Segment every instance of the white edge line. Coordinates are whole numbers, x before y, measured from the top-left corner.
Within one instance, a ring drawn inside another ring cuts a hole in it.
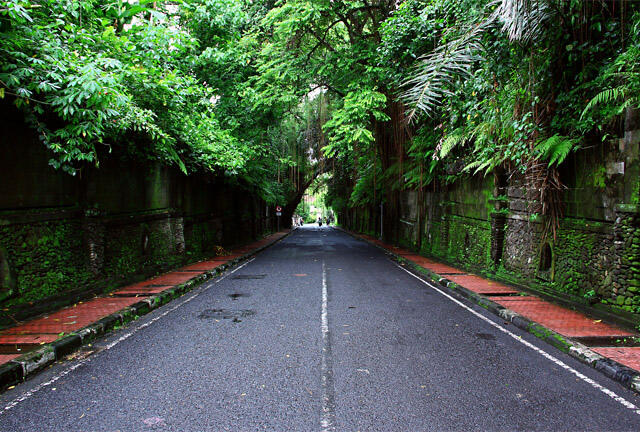
[[[432,284],[399,265],[394,264],[399,268],[431,288],[474,315],[516,340],[577,377],[621,404],[626,408],[633,410],[634,413],[640,415],[640,410],[637,406],[591,379],[542,349],[525,340],[521,337],[502,327],[491,320],[461,302]]]
[[[189,297],[181,302],[145,323],[137,327],[128,333],[123,335],[114,341],[108,344],[96,354],[109,350],[121,342],[128,339],[138,331],[147,327],[205,292],[224,279],[247,265],[256,259],[255,257],[216,280],[210,283],[208,287],[204,287],[194,292],[193,290],[189,295]],[[57,381],[67,375],[74,370],[91,361],[96,356],[91,356],[81,360],[53,377],[47,381],[40,384],[8,403],[4,408],[0,409],[0,415],[13,408],[22,402],[28,399],[41,390]]]

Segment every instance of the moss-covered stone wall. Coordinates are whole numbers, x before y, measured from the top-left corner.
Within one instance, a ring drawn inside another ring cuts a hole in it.
[[[491,236],[491,220],[490,216],[493,210],[491,202],[493,185],[492,178],[472,177],[436,192],[431,191],[426,193],[424,198],[426,206],[419,217],[423,219],[422,232],[418,233],[421,237],[420,253],[442,258],[454,262],[462,262],[475,267],[490,266]]]
[[[404,191],[400,193],[399,217],[394,222],[396,235],[387,230],[385,238],[428,256],[439,258],[472,271],[493,275],[578,300],[608,304],[615,310],[640,313],[640,174],[639,155],[640,131],[635,131],[618,140],[606,142],[592,150],[573,153],[561,167],[563,213],[555,235],[544,232],[544,220],[535,210],[538,206],[531,200],[537,193],[528,189],[520,173],[499,173],[484,177],[461,177],[455,183],[421,191]],[[356,209],[340,218],[347,226],[358,231],[378,234],[379,226],[371,227],[376,214],[375,209]]]
[[[69,287],[76,287],[90,281],[92,277],[85,265],[82,253],[83,247],[83,237],[79,220],[70,219],[44,220],[28,223],[11,223],[6,214],[0,222],[0,247],[4,250],[13,281],[13,289],[0,293],[0,301],[10,301],[31,302],[46,297],[64,292]]]
[[[177,170],[150,162],[130,161],[113,154],[101,155],[100,168],[86,166],[80,175],[73,177],[49,167],[47,151],[21,122],[21,117],[0,118],[0,243],[0,306],[8,307],[55,298],[62,299],[71,293],[100,292],[215,254],[219,246],[227,247],[245,242],[275,228],[275,218],[266,215],[264,202],[239,186],[225,183],[224,179],[201,175],[186,176]]]
[[[640,313],[640,214],[636,205],[618,206],[616,222],[614,226],[613,237],[614,263],[607,277],[608,282],[601,292],[603,298],[630,312]]]

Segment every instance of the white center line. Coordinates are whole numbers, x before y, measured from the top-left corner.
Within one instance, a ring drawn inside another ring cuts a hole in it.
[[[222,277],[216,280],[206,288],[202,288],[192,294],[186,299],[147,322],[139,326],[107,345],[100,351],[96,355],[103,351],[109,350],[121,342],[127,339],[140,330],[145,328],[194,299],[211,288],[211,287],[242,268],[252,262],[256,258],[253,258]],[[59,380],[84,364],[88,363],[96,356],[91,356],[78,361],[73,365],[53,377],[47,381],[40,384],[13,400],[0,410],[0,416],[20,403],[28,399],[41,390]]]
[[[322,297],[321,326],[323,343],[322,348],[321,371],[322,401],[321,424],[321,432],[335,431],[335,418],[332,369],[330,338],[328,319],[328,294],[325,261],[323,259],[322,266]]]
[[[401,266],[396,263],[396,266],[447,298],[497,329],[511,337],[574,375],[583,381],[610,397],[635,413],[640,415],[640,410],[637,406],[591,379],[552,355],[523,339],[519,336],[505,329],[491,320],[467,306],[450,295]]]

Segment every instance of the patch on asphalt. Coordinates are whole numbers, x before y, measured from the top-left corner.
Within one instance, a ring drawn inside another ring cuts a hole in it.
[[[197,317],[204,320],[210,320],[210,319],[218,321],[224,319],[230,319],[234,322],[242,322],[241,318],[249,317],[250,316],[255,315],[255,311],[251,310],[243,310],[215,309],[208,309],[201,312]]]
[[[495,336],[487,333],[476,333],[475,336],[480,339],[489,340],[495,340]]]
[[[232,279],[240,280],[245,279],[264,279],[266,276],[266,274],[257,274],[253,275],[247,274],[239,274],[241,275],[236,275],[231,278]]]
[[[143,424],[150,426],[154,426],[156,425],[163,426],[165,425],[165,421],[163,418],[157,417],[151,417],[143,420]]]

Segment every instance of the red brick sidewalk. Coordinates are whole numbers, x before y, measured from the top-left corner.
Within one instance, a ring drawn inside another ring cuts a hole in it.
[[[491,300],[543,326],[569,338],[600,338],[611,339],[638,336],[638,334],[590,317],[582,313],[562,307],[527,293],[521,292],[514,288],[466,272],[415,254],[405,249],[390,245],[366,235],[359,236],[412,262],[452,281],[466,289],[487,297]],[[640,347],[591,346],[590,349],[621,364],[636,370],[640,371]]]
[[[209,260],[191,264],[171,272],[131,285],[122,288],[104,297],[97,297],[32,320],[20,324],[14,327],[0,331],[0,365],[16,358],[40,346],[54,341],[62,336],[81,329],[111,314],[140,301],[140,299],[172,288],[241,256],[280,239],[287,234],[289,230],[276,233],[261,240],[232,250],[229,255],[215,257]]]

